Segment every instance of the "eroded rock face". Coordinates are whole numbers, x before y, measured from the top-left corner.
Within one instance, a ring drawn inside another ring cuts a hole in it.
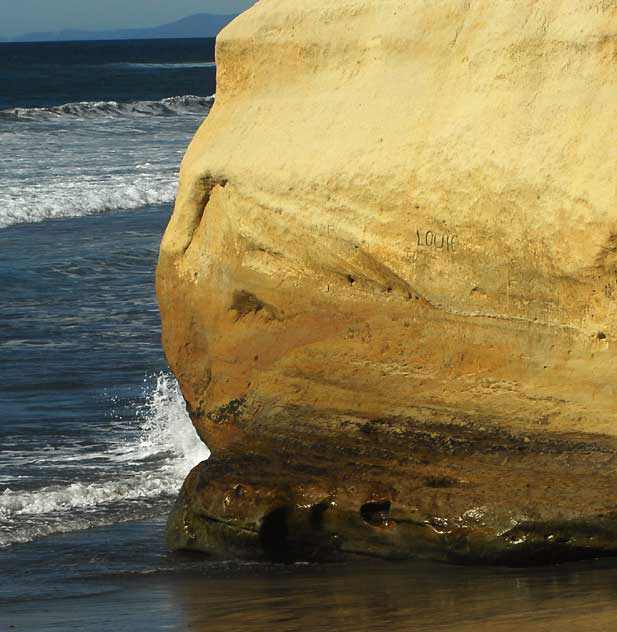
[[[217,102],[185,156],[176,208],[162,243],[157,280],[166,355],[179,381],[196,428],[214,455],[189,474],[168,525],[169,545],[223,556],[322,559],[351,554],[522,563],[617,552],[617,360],[617,146],[617,9],[601,0],[495,2],[380,0],[261,0],[219,35]]]

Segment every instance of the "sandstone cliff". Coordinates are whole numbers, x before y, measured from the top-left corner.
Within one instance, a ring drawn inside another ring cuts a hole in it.
[[[189,475],[170,521],[169,544],[218,554],[258,557],[328,557],[346,553],[518,562],[617,552],[617,360],[617,4],[600,0],[430,1],[420,0],[262,0],[225,29],[217,41],[218,99],[183,160],[176,208],[162,243],[157,283],[166,355],[179,381],[195,426],[214,454]]]

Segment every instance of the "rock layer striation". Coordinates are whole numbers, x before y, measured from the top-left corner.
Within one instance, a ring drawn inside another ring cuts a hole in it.
[[[157,278],[165,350],[198,432],[213,454],[189,474],[169,520],[170,547],[259,559],[328,559],[351,554],[513,563],[541,562],[617,552],[617,144],[617,7],[603,0],[429,1],[418,0],[262,0],[224,29],[217,42],[218,100],[183,158],[177,204],[162,242]]]

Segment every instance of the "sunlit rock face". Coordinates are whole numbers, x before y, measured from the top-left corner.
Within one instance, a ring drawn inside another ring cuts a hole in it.
[[[223,556],[274,559],[328,559],[350,554],[521,563],[617,553],[617,175],[617,11],[613,3],[597,0],[445,1],[396,0],[262,0],[223,31],[217,43],[218,101],[186,153],[175,211],[162,242],[158,278],[165,352],[182,388],[194,425],[214,454],[188,476],[168,525],[169,545]]]

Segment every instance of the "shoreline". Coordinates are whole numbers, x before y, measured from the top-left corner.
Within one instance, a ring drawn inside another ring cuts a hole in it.
[[[247,629],[257,632],[275,629],[279,631],[344,629],[352,617],[357,631],[380,629],[408,631],[412,622],[414,631],[520,630],[523,620],[526,631],[608,629],[617,618],[613,589],[617,576],[617,560],[604,560],[530,569],[448,566],[427,562],[397,562],[371,561],[322,565],[244,564],[209,561],[205,558],[167,553],[162,546],[149,561],[158,560],[158,568],[126,569],[126,553],[150,550],[151,556],[164,526],[162,521],[140,521],[46,538],[34,543],[19,545],[18,555],[23,561],[26,550],[34,560],[42,547],[55,551],[56,573],[67,572],[62,588],[77,587],[91,594],[70,594],[2,603],[0,631],[27,630],[58,632],[70,629],[91,629],[121,632],[138,629],[212,631]],[[72,556],[85,557],[98,561],[97,571],[70,577]],[[124,546],[119,552],[110,548],[111,543]]]

